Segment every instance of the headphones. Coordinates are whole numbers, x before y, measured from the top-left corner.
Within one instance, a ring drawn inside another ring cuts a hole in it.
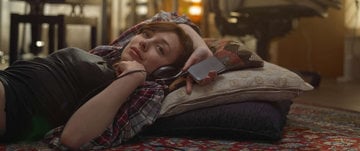
[[[170,84],[173,80],[180,76],[184,75],[186,73],[172,66],[163,66],[159,68],[152,72],[148,78],[148,80],[161,81],[167,83],[165,84]]]

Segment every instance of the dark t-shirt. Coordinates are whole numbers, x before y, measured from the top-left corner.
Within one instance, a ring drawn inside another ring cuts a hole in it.
[[[79,49],[73,48],[68,48],[57,51],[45,58],[39,58],[29,61],[18,61],[5,70],[0,72],[0,79],[3,83],[5,88],[6,102],[6,122],[7,130],[2,140],[31,140],[41,138],[49,130],[65,123],[76,110],[92,96],[109,84],[115,78],[115,74],[111,67],[100,57]]]

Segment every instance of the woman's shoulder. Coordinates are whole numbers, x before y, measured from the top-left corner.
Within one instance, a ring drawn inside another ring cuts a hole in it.
[[[50,57],[65,57],[70,58],[85,57],[89,57],[102,58],[98,56],[90,53],[87,51],[86,50],[74,47],[67,47],[69,48],[64,48],[56,51],[48,56],[48,57],[52,58]]]
[[[67,54],[79,54],[88,53],[88,52],[82,49],[74,47],[69,47],[65,48],[58,50],[48,56],[52,56],[62,54],[60,55]]]
[[[54,62],[58,62],[64,64],[72,64],[74,65],[86,62],[93,63],[101,62],[105,62],[103,58],[99,56],[92,54],[85,50],[78,48],[73,47],[69,47],[67,48],[61,49],[51,54],[47,57],[47,60]]]

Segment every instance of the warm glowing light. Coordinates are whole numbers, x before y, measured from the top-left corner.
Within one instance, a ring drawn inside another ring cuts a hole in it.
[[[191,21],[197,24],[200,24],[202,17],[203,12],[202,5],[202,0],[183,0],[183,2],[186,2],[184,8],[184,10],[189,17]]]
[[[238,12],[230,12],[230,16],[235,16],[239,17],[240,15],[240,13]]]
[[[46,44],[42,41],[36,41],[36,46],[38,47],[42,47]]]
[[[185,2],[199,3],[201,3],[202,0],[185,0]]]
[[[148,8],[146,6],[142,5],[140,7],[139,5],[136,9],[136,13],[139,15],[146,15],[148,12]]]
[[[147,3],[149,1],[147,0],[137,0],[137,3]]]
[[[202,1],[200,0],[191,0],[191,2],[196,3],[200,3]]]
[[[199,6],[190,6],[189,11],[190,15],[198,16],[201,15],[202,11],[201,7]]]
[[[228,19],[227,19],[229,23],[237,23],[238,21],[238,19],[236,18],[230,18]]]

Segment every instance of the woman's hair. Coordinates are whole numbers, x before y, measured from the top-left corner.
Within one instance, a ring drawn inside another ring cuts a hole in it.
[[[155,32],[174,32],[179,38],[180,43],[183,48],[183,53],[181,53],[179,57],[175,60],[175,62],[170,65],[178,69],[181,69],[194,50],[193,46],[193,42],[191,38],[184,32],[184,30],[175,23],[167,22],[154,22],[146,24],[140,29],[139,33],[141,33],[146,30],[149,30]]]

